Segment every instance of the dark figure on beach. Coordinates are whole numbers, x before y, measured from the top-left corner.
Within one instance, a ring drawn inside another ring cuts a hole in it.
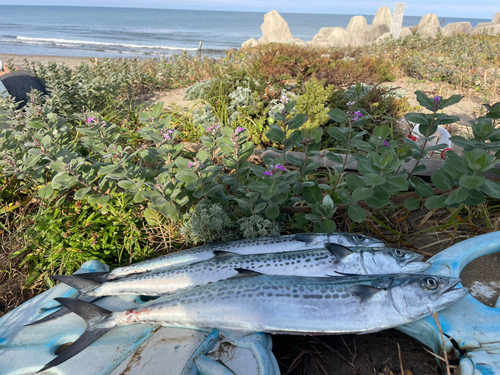
[[[20,70],[22,71],[15,71],[0,75],[0,95],[2,95],[2,91],[6,90],[8,94],[9,94],[15,98],[16,102],[20,102],[17,108],[21,108],[25,106],[28,99],[28,95],[34,88],[45,95],[49,95],[47,89],[43,81],[32,73]]]

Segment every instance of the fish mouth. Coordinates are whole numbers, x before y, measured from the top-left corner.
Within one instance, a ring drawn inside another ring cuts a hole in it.
[[[450,280],[448,286],[447,286],[441,290],[443,291],[439,294],[442,295],[447,293],[451,293],[455,291],[460,291],[466,289],[468,293],[468,289],[466,288],[455,288],[461,281],[461,279],[457,278],[455,278]]]
[[[405,266],[413,262],[422,262],[425,256],[420,254],[415,254],[414,256],[405,263]]]

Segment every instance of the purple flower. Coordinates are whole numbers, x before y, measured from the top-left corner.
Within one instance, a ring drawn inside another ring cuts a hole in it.
[[[193,162],[189,162],[187,166],[189,168],[194,167],[195,170],[199,169],[204,167],[204,164],[199,161],[199,160],[195,158]]]
[[[389,142],[385,140],[384,141],[384,146],[390,146]]]
[[[434,103],[438,104],[442,98],[441,96],[435,96],[433,99]]]
[[[96,118],[94,117],[90,117],[87,119],[87,123],[94,122],[96,121]]]
[[[273,174],[274,174],[272,170],[268,170],[270,171],[265,171],[264,174],[269,177],[273,176]]]
[[[193,162],[189,162],[187,166],[189,168],[190,168],[195,164]]]
[[[220,126],[221,125],[216,125],[215,123],[211,123],[209,129],[208,127],[207,132],[212,133],[210,134],[215,134],[215,133]]]
[[[175,130],[173,129],[169,129],[167,132],[170,134],[174,133]]]
[[[359,111],[355,111],[354,114],[354,120],[357,120],[363,117],[363,114]]]
[[[286,169],[283,164],[277,164],[275,165],[269,165],[269,166],[271,169],[267,171],[264,172],[265,175],[269,177],[273,176],[274,175],[279,171],[277,170],[286,171]]]
[[[170,140],[171,139],[169,135],[167,134],[169,133],[163,133],[163,135],[165,139],[166,140]]]
[[[285,95],[287,94],[283,94],[281,97],[281,103],[285,105],[289,102],[289,100],[287,96]]]
[[[246,128],[241,127],[238,127],[235,129],[235,133],[238,134],[246,130],[244,129]]]
[[[272,168],[281,170],[283,171],[287,171],[286,170],[283,164],[277,164]]]

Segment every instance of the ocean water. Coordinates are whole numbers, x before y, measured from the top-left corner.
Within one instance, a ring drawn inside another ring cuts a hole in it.
[[[204,44],[202,53],[217,57],[222,56],[227,49],[240,47],[243,42],[252,37],[259,39],[262,35],[260,27],[264,18],[264,13],[151,9],[113,8],[97,7],[33,6],[22,6],[0,5],[0,53],[28,55],[46,55],[88,57],[161,57],[183,52],[197,53],[200,40]],[[352,15],[306,14],[280,13],[289,25],[293,36],[306,41],[312,39],[321,27],[347,26]],[[488,22],[492,20],[443,17],[444,25],[451,22],[469,21],[474,26],[480,22]],[[407,16],[403,22],[403,26],[417,25],[421,17]],[[375,16],[365,15],[369,25]]]

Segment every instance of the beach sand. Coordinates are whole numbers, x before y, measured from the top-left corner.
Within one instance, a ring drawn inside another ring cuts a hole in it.
[[[40,56],[32,55],[26,55],[4,54],[0,54],[0,60],[5,62],[9,62],[23,66],[25,65],[25,58],[30,62],[36,63],[47,64],[50,62],[53,62],[57,64],[64,64],[71,68],[74,68],[82,63],[86,63],[90,62],[90,58],[78,57],[52,56],[38,55]]]

